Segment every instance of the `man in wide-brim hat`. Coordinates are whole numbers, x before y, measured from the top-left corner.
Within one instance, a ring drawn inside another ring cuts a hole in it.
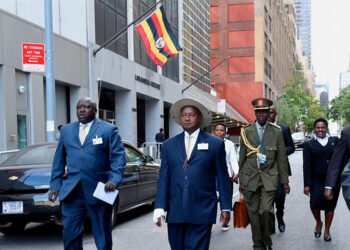
[[[183,132],[167,140],[163,143],[162,154],[162,160],[160,172],[153,220],[158,226],[162,225],[161,219],[165,220],[165,215],[168,228],[168,237],[170,245],[172,249],[208,249],[209,247],[212,224],[216,222],[217,209],[216,186],[216,179],[218,184],[218,188],[220,195],[220,204],[221,212],[220,221],[224,226],[230,221],[230,211],[232,207],[230,184],[229,177],[227,171],[225,156],[225,148],[223,140],[208,134],[200,129],[209,125],[211,121],[211,113],[204,105],[197,101],[189,98],[184,98],[174,103],[170,111],[171,116],[177,123],[183,127]]]

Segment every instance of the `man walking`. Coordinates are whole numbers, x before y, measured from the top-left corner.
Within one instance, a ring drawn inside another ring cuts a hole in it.
[[[122,179],[124,169],[126,164],[124,148],[117,127],[113,125],[95,118],[97,110],[96,103],[90,98],[84,97],[79,100],[76,106],[78,121],[66,125],[62,127],[58,145],[53,161],[49,197],[49,201],[55,201],[58,197],[62,206],[63,237],[65,249],[82,249],[82,238],[85,215],[86,211],[88,212],[92,222],[92,229],[97,249],[112,249],[111,223],[112,205],[106,203],[92,196],[99,181],[105,183],[105,191],[110,192],[115,190]]]
[[[342,131],[340,140],[334,151],[331,161],[330,161],[325,184],[324,197],[328,200],[333,200],[333,190],[336,186],[336,184],[340,182],[341,175],[345,167],[349,163],[350,155],[350,126],[346,126]],[[345,190],[345,199],[348,204],[349,201],[349,195],[348,190]]]
[[[229,140],[225,138],[226,134],[226,125],[221,123],[215,126],[214,134],[218,137],[224,140],[225,146],[226,157],[227,169],[230,179],[231,191],[232,194],[233,192],[233,182],[238,183],[238,170],[239,170],[238,166],[238,162],[237,158],[234,143]],[[228,224],[222,226],[222,230],[224,231],[228,231],[229,229],[229,225]]]
[[[239,174],[240,186],[242,190],[246,204],[251,225],[253,244],[254,249],[272,249],[271,230],[271,226],[274,219],[273,206],[273,201],[278,184],[279,177],[283,187],[284,193],[289,193],[290,189],[288,183],[288,170],[282,132],[278,126],[268,122],[269,107],[274,103],[270,100],[265,98],[258,98],[252,101],[255,110],[256,120],[254,123],[248,125],[241,129],[241,135],[239,159]]]
[[[164,129],[162,128],[160,128],[159,133],[156,134],[155,138],[156,142],[161,143],[163,142],[165,138]]]
[[[197,101],[189,98],[183,98],[174,104],[171,108],[170,113],[172,118],[183,127],[184,132],[164,142],[162,150],[162,159],[153,219],[157,226],[162,226],[161,219],[165,220],[165,212],[167,212],[166,219],[168,226],[168,239],[172,249],[209,249],[212,224],[216,221],[217,212],[216,181],[217,180],[220,195],[220,205],[221,211],[220,220],[223,226],[229,223],[230,217],[230,212],[232,205],[229,178],[225,158],[225,148],[223,140],[203,132],[199,129],[209,125],[211,121],[211,115],[210,111]]]
[[[287,156],[292,155],[295,151],[295,149],[293,140],[291,136],[290,128],[287,125],[279,123],[276,123],[277,112],[275,108],[274,107],[270,107],[269,118],[268,116],[268,121],[280,127],[282,131],[283,139]],[[280,182],[280,178],[279,181],[278,188],[275,195],[274,201],[276,208],[276,216],[278,223],[278,229],[282,234],[285,230],[285,223],[283,219],[284,211],[284,207],[286,195],[283,191],[283,186]],[[289,161],[287,157],[288,173],[289,176],[291,176],[291,169]],[[273,223],[272,233],[275,233],[275,224]]]

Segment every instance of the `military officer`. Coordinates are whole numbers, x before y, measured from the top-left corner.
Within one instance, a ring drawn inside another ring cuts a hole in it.
[[[239,176],[240,184],[246,204],[251,225],[253,245],[253,249],[272,249],[272,242],[270,234],[272,229],[272,224],[274,220],[273,202],[275,193],[277,189],[279,175],[285,194],[289,193],[290,189],[288,182],[288,168],[286,155],[282,132],[279,126],[268,122],[269,107],[274,103],[270,100],[265,98],[258,98],[252,101],[255,111],[256,121],[248,125],[241,129],[240,149],[239,158]]]

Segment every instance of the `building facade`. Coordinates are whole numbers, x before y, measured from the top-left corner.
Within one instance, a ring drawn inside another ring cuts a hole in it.
[[[311,30],[312,32],[311,23],[311,16],[312,18],[311,10],[312,6],[311,5],[311,0],[294,0],[294,4],[296,12],[296,17],[297,35],[297,39],[301,40],[302,44],[302,47],[303,55],[307,56],[308,60],[308,70],[312,70],[311,41]]]
[[[291,77],[290,69],[294,66],[297,60],[295,46],[296,29],[295,22],[295,13],[293,5],[290,1],[252,0],[211,0],[211,45],[211,66],[215,65],[227,56],[230,57],[212,72],[211,82],[213,87],[217,90],[219,97],[226,99],[229,104],[250,122],[256,119],[251,104],[252,99],[263,96],[274,100],[283,93],[283,86]]]
[[[341,90],[341,89],[345,88],[349,86],[350,86],[350,56],[349,59],[349,65],[347,70],[345,71],[340,73],[339,76],[339,94]]]
[[[329,102],[329,84],[327,83],[316,83],[315,86],[316,96],[319,101],[321,106],[324,107],[328,108]]]
[[[183,48],[183,52],[169,60],[163,68],[155,65],[147,55],[138,33],[132,26],[115,41],[97,53],[93,53],[109,39],[145,12],[152,6],[156,4],[156,0],[113,0],[107,1],[62,0],[53,2],[54,53],[56,89],[56,111],[55,130],[59,124],[65,124],[76,120],[75,104],[83,96],[92,96],[98,103],[98,117],[117,125],[122,138],[138,146],[145,142],[153,142],[159,128],[164,128],[167,138],[176,134],[182,130],[170,117],[170,106],[185,95],[207,102],[214,115],[217,101],[207,76],[185,92],[181,91],[209,69],[209,0],[197,5],[197,1],[167,0],[162,2],[173,32]],[[21,42],[44,43],[44,2],[40,0],[29,1],[11,0],[0,2],[0,93],[3,104],[0,108],[0,114],[4,118],[0,126],[0,151],[19,148],[46,140],[45,93],[45,73],[23,72],[21,62]],[[228,114],[235,121],[245,122],[245,119],[231,108]],[[27,91],[20,93],[18,90],[23,85]],[[198,25],[193,22],[203,21]]]

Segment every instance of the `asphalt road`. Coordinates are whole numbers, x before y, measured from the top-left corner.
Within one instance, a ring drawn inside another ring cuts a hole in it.
[[[290,250],[345,250],[350,249],[350,239],[349,232],[350,214],[343,199],[342,194],[340,194],[338,204],[331,229],[332,238],[332,242],[324,242],[323,236],[319,239],[314,239],[314,234],[315,222],[309,208],[309,198],[303,194],[302,155],[302,151],[298,151],[290,156],[293,175],[290,179],[291,192],[286,201],[285,217],[286,229],[285,233],[276,232],[272,237],[273,241],[273,249]],[[130,212],[125,213],[119,216],[119,220],[117,225],[113,231],[113,238],[114,244],[113,249],[121,250],[144,249],[142,250],[170,249],[167,240],[167,234],[166,227],[158,228],[152,224],[152,207],[146,206]],[[33,223],[27,226],[25,232],[18,236],[6,237],[0,233],[0,249],[48,249],[52,250],[57,249],[63,249],[61,232],[62,227],[55,225],[43,225]],[[233,229],[231,223],[229,232],[222,232],[219,224],[213,225],[210,249],[237,249],[241,250],[252,249],[251,233],[249,226],[245,229]],[[91,233],[91,229],[87,228],[84,238],[84,249],[96,249],[93,237]],[[237,185],[234,190],[237,191]]]

